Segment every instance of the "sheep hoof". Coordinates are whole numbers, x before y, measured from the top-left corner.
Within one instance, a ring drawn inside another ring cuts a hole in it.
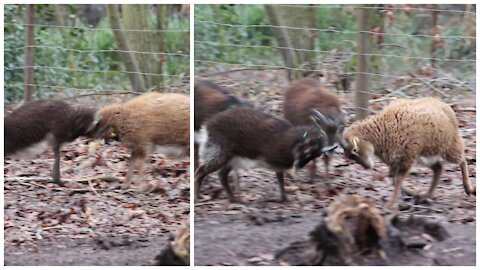
[[[472,187],[474,188],[470,188],[472,189],[468,191],[467,194],[468,196],[472,195],[476,196],[476,187]]]
[[[121,185],[121,189],[125,190],[130,188],[130,183],[125,183]]]
[[[143,193],[148,192],[153,190],[153,186],[151,184],[147,183],[141,183],[138,189],[139,192]]]
[[[387,204],[387,208],[388,210],[397,211],[398,209],[398,204],[393,202],[391,202]]]
[[[230,203],[238,203],[239,202],[236,197],[230,197],[229,200]]]
[[[59,181],[61,180],[57,178],[53,178],[53,183],[57,184],[57,185],[62,187],[66,185],[61,181]]]

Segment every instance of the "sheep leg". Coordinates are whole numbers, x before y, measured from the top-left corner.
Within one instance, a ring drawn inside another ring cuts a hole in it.
[[[309,179],[310,183],[313,183],[315,181],[316,171],[316,159],[312,159],[310,162],[309,169]]]
[[[401,188],[401,195],[404,196],[409,196],[413,197],[417,195],[417,191],[416,193],[414,190],[407,188],[406,187],[402,185]],[[398,169],[392,168],[390,168],[389,175],[389,177],[392,177],[392,181],[394,179],[394,175],[398,173]]]
[[[325,178],[327,186],[331,185],[330,184],[329,179],[330,181],[329,170],[330,156],[326,154],[325,153],[323,157],[325,168]]]
[[[54,144],[53,150],[54,152],[54,163],[52,173],[52,177],[54,182],[59,185],[63,185],[62,184],[60,180],[60,144]]]
[[[283,204],[283,202],[287,202],[288,200],[286,196],[285,188],[284,183],[284,173],[282,172],[276,172],[276,176],[278,181],[279,186],[281,195],[281,200],[280,200]]]
[[[130,162],[127,173],[125,181],[122,186],[121,188],[123,189],[127,189],[130,187],[132,180],[133,174],[137,159],[139,158],[139,153],[136,151],[132,151],[130,161],[128,162]]]
[[[137,161],[136,159],[138,173],[139,185],[140,188],[138,189],[142,192],[147,191],[150,187],[146,181],[144,184],[144,175],[145,169],[146,153],[142,153],[137,156]]]
[[[239,193],[240,195],[241,191],[240,182],[240,177],[239,173],[237,169],[234,169],[232,177],[233,177],[233,179],[235,187],[235,191]]]
[[[198,144],[195,143],[194,146],[194,169],[195,171],[198,167],[199,159],[198,147],[199,148]]]
[[[394,191],[393,195],[391,200],[387,206],[389,209],[396,210],[398,209],[398,201],[401,191],[402,187],[402,183],[405,178],[407,175],[408,170],[397,170],[393,177]]]
[[[462,176],[462,178],[464,189],[467,195],[477,194],[476,193],[476,188],[472,187],[472,185],[469,179],[469,174],[466,160],[464,159],[460,164]]]
[[[236,200],[235,196],[234,196],[229,184],[228,179],[228,175],[229,173],[232,169],[232,167],[227,165],[228,166],[223,166],[219,171],[218,175],[222,185],[226,192],[229,200],[231,202],[235,202]]]
[[[199,201],[199,195],[201,186],[203,181],[206,176],[215,171],[218,170],[228,163],[228,160],[224,159],[217,159],[215,160],[210,161],[212,162],[207,162],[199,166],[195,173],[195,177],[194,196],[195,201]]]
[[[432,198],[433,196],[434,191],[438,185],[442,171],[442,164],[438,162],[429,167],[433,170],[434,173],[432,182],[429,190],[426,196],[428,197],[426,198]]]

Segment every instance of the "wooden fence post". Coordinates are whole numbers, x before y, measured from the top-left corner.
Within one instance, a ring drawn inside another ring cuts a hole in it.
[[[26,7],[26,21],[27,27],[25,37],[25,66],[24,75],[24,101],[27,102],[32,100],[33,93],[34,89],[33,85],[34,79],[34,54],[35,50],[34,45],[35,45],[34,34],[34,20],[35,6],[32,4],[28,4]]]
[[[368,104],[369,98],[368,94],[369,86],[369,52],[370,42],[369,44],[370,36],[370,25],[369,20],[372,15],[371,14],[370,5],[362,5],[359,11],[359,23],[358,46],[358,68],[356,88],[356,119],[359,120],[366,118],[368,115]]]

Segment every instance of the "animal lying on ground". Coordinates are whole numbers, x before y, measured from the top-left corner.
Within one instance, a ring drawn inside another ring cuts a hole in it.
[[[469,179],[468,171],[463,142],[460,136],[456,117],[454,111],[446,104],[434,98],[419,98],[421,99],[396,101],[385,107],[383,111],[364,120],[354,123],[344,131],[342,145],[348,158],[353,159],[367,169],[373,168],[375,155],[390,167],[390,173],[393,177],[394,192],[388,207],[396,209],[403,181],[416,161],[431,168],[434,174],[432,183],[426,197],[431,198],[439,182],[444,162],[448,162],[460,165],[464,189],[468,196],[476,192]]]
[[[332,145],[340,141],[341,135],[344,125],[345,114],[340,108],[340,101],[338,96],[334,93],[328,90],[320,81],[314,79],[306,78],[292,82],[285,92],[284,105],[284,117],[294,125],[296,126],[313,125],[312,118],[312,108],[315,120],[322,128],[326,133],[329,145]],[[328,181],[329,173],[328,168],[331,154],[327,153],[323,156],[325,167],[326,178]],[[314,181],[316,170],[316,164],[315,159],[310,162],[310,180]]]
[[[332,149],[332,146],[328,147],[325,132],[316,126],[310,126],[294,127],[287,121],[248,107],[236,107],[214,115],[201,129],[200,155],[204,163],[200,165],[195,174],[195,199],[198,200],[203,179],[209,174],[220,169],[219,178],[231,202],[237,201],[229,186],[227,178],[230,171],[235,168],[247,168],[263,167],[275,171],[280,190],[282,203],[287,201],[284,186],[284,171],[292,167],[301,168],[311,160]]]
[[[52,178],[55,183],[61,184],[60,175],[60,150],[63,143],[70,142],[83,135],[89,136],[88,130],[94,118],[95,110],[93,109],[71,106],[65,102],[58,100],[43,100],[26,103],[22,106],[4,118],[5,146],[4,152],[5,156],[14,155],[23,158],[30,158],[34,155],[41,153],[48,147],[53,147],[54,157],[54,163],[52,171]]]
[[[225,88],[206,80],[196,80],[194,87],[194,107],[195,111],[194,118],[195,142],[194,157],[194,166],[196,170],[198,167],[198,135],[201,127],[207,119],[218,113],[228,109],[240,106],[252,106],[247,102],[239,98],[228,92]],[[239,180],[239,175],[237,170],[234,171],[233,177],[236,191],[240,191]]]
[[[188,155],[189,151],[189,97],[185,95],[172,93],[161,94],[161,93],[152,92],[132,99],[124,103],[108,105],[98,110],[96,114],[91,128],[95,137],[100,138],[108,138],[114,136],[124,145],[131,150],[131,157],[126,179],[122,187],[125,189],[130,187],[132,180],[135,164],[138,163],[138,169],[139,179],[142,180],[144,173],[144,165],[147,154],[157,146],[158,151],[170,157],[179,157]]]

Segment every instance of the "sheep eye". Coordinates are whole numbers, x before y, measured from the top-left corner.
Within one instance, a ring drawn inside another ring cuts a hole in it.
[[[358,155],[358,149],[357,148],[353,148],[352,150],[352,154],[354,155]]]

